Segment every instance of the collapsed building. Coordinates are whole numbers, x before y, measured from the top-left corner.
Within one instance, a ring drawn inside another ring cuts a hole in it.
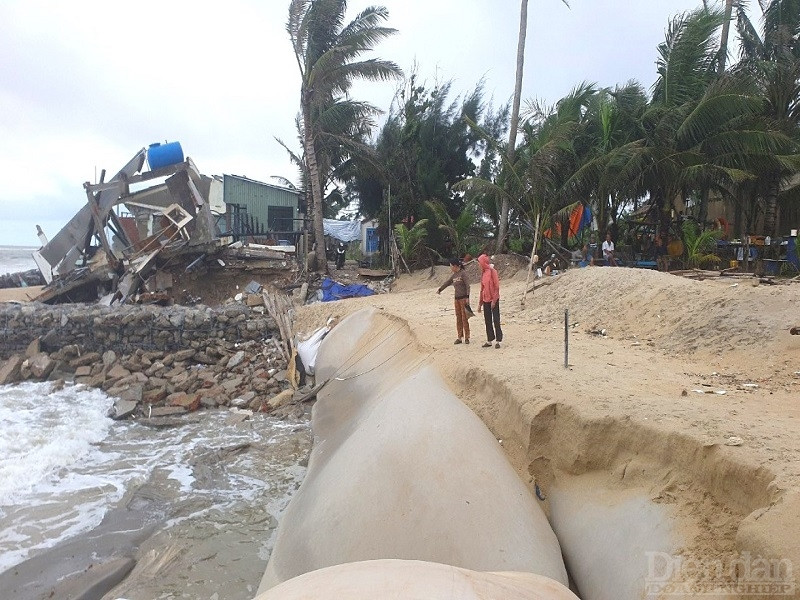
[[[286,271],[294,268],[297,244],[305,239],[296,225],[297,199],[290,223],[297,234],[281,236],[280,245],[253,244],[252,228],[241,227],[243,206],[234,202],[226,205],[221,178],[201,175],[191,158],[185,157],[178,141],[143,148],[107,182],[104,169],[97,184],[83,184],[87,202],[55,236],[48,240],[39,227],[39,236],[43,246],[32,255],[47,285],[35,300],[46,303],[100,300],[101,304],[116,305],[134,302],[168,301],[173,279],[167,266],[183,265],[187,271],[210,259],[222,267],[238,268],[248,261],[257,261],[262,270]],[[249,222],[261,233],[267,233],[251,215]]]

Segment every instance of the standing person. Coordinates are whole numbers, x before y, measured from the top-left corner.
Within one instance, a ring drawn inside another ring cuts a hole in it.
[[[489,257],[485,254],[481,254],[477,259],[482,272],[481,279],[480,300],[478,312],[484,311],[487,338],[487,342],[481,346],[485,348],[492,346],[492,342],[496,340],[495,348],[500,348],[503,337],[500,322],[500,310],[499,306],[500,294],[499,276],[494,268],[490,263]]]
[[[344,268],[345,262],[346,247],[344,243],[340,241],[336,249],[336,269],[340,270]]]
[[[457,258],[452,258],[449,262],[452,273],[448,280],[438,288],[437,293],[438,295],[448,286],[453,285],[455,294],[454,302],[456,319],[456,327],[458,337],[453,344],[461,344],[463,339],[463,343],[470,344],[470,330],[468,320],[473,314],[469,304],[469,282],[464,267],[463,262]]]
[[[611,232],[609,231],[606,235],[606,240],[603,242],[602,247],[603,256],[606,260],[609,266],[616,266],[615,252],[615,248],[614,243],[612,240]]]

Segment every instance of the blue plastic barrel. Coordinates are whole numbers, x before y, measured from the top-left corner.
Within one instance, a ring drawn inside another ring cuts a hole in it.
[[[159,143],[155,143],[150,145],[147,151],[147,158],[151,170],[156,170],[168,166],[178,164],[184,161],[183,151],[179,142],[172,142],[163,144]]]

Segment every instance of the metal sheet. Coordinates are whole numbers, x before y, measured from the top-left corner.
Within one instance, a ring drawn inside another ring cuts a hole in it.
[[[80,252],[84,251],[85,240],[93,225],[92,210],[87,202],[73,217],[39,252],[42,258],[54,268],[64,261],[64,264],[57,270],[60,275],[74,270],[74,264],[64,260],[67,255],[72,249],[76,249]],[[106,214],[118,199],[127,179],[142,169],[146,156],[146,149],[142,148],[112,179],[109,183],[116,181],[120,184],[111,189],[105,189],[98,194],[98,206],[102,214]]]

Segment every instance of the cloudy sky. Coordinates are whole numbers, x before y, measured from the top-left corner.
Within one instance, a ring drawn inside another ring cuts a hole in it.
[[[0,17],[0,245],[38,245],[35,224],[52,237],[85,202],[82,183],[95,180],[104,167],[111,177],[140,149],[154,142],[179,141],[185,151],[205,174],[235,174],[265,181],[276,175],[296,180],[298,175],[274,137],[297,146],[294,119],[297,112],[299,78],[285,29],[288,0],[168,1],[111,2],[95,0],[1,0]],[[671,16],[701,6],[701,0],[571,0],[569,9],[559,0],[530,0],[523,97],[555,102],[583,79],[608,87],[635,78],[648,87],[655,81],[656,50]],[[519,11],[519,0],[383,0],[397,34],[379,46],[377,54],[409,70],[416,61],[421,76],[429,81],[453,79],[453,92],[469,91],[483,77],[487,93],[499,104],[508,101],[513,91]],[[387,110],[396,89],[394,83],[356,87],[356,96]],[[369,4],[382,3],[350,0],[350,17]]]

